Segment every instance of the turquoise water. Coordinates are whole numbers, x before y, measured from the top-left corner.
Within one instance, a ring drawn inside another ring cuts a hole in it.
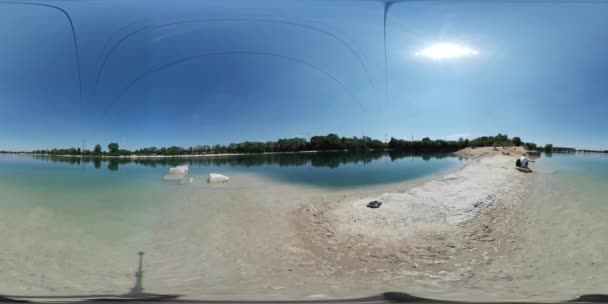
[[[608,154],[600,153],[554,153],[549,155],[545,154],[537,161],[538,167],[544,173],[551,173],[545,177],[553,186],[552,192],[556,193],[564,199],[568,199],[572,201],[576,201],[579,207],[588,210],[596,210],[608,211]]]

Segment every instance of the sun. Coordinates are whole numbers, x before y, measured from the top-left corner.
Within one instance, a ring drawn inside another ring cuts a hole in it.
[[[474,56],[479,54],[479,52],[469,47],[461,45],[449,43],[437,43],[439,44],[434,44],[420,51],[415,53],[415,56],[429,58],[433,60],[441,60],[462,57]]]

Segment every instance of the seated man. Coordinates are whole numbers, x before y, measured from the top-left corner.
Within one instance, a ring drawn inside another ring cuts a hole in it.
[[[519,167],[527,168],[528,166],[528,160],[525,153],[518,159],[518,162],[516,162],[516,166],[519,164],[518,168]]]

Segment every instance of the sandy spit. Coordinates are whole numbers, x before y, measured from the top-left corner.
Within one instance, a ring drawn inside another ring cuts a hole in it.
[[[405,290],[425,294],[442,295],[442,290],[438,286],[451,282],[464,282],[473,277],[478,268],[489,263],[497,256],[502,255],[516,237],[514,228],[517,224],[518,207],[525,195],[530,176],[514,169],[514,160],[526,151],[514,148],[504,149],[480,148],[462,150],[457,154],[472,158],[470,163],[456,171],[414,186],[361,197],[348,196],[333,202],[309,205],[302,208],[296,218],[297,231],[304,247],[321,262],[316,263],[336,277],[367,277],[369,284],[364,289],[376,283],[385,290]],[[372,199],[384,203],[377,210],[365,207]],[[445,288],[446,297],[454,298],[454,290]],[[462,299],[479,298],[479,295],[461,294]]]

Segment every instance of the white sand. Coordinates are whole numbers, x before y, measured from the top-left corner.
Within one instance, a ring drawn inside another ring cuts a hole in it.
[[[515,159],[525,151],[515,149],[494,151],[490,148],[462,150],[459,154],[471,157],[470,163],[452,173],[414,185],[398,185],[374,195],[373,189],[363,195],[349,195],[334,202],[310,205],[303,208],[298,221],[299,233],[305,248],[325,265],[325,270],[338,280],[355,277],[367,279],[367,285],[379,284],[385,290],[406,290],[440,297],[444,291],[449,297],[454,297],[454,290],[442,290],[437,287],[448,282],[462,281],[472,277],[480,266],[489,263],[507,247],[505,240],[512,239],[513,226],[517,225],[517,207],[521,204],[530,175],[514,170]],[[372,209],[365,207],[372,199],[384,202],[380,208]],[[463,293],[458,299],[470,299],[475,289],[466,288],[472,293]]]
[[[412,234],[445,230],[451,226],[461,224],[478,215],[483,211],[495,208],[498,204],[520,197],[523,187],[521,180],[522,173],[513,169],[514,158],[502,155],[494,155],[476,159],[472,163],[455,172],[427,182],[403,192],[385,193],[376,197],[370,197],[347,204],[343,204],[332,210],[329,216],[336,224],[336,229],[342,232],[362,235],[368,237],[380,238],[385,240],[406,237]],[[384,203],[377,209],[366,208],[367,203],[373,200],[378,200]]]

